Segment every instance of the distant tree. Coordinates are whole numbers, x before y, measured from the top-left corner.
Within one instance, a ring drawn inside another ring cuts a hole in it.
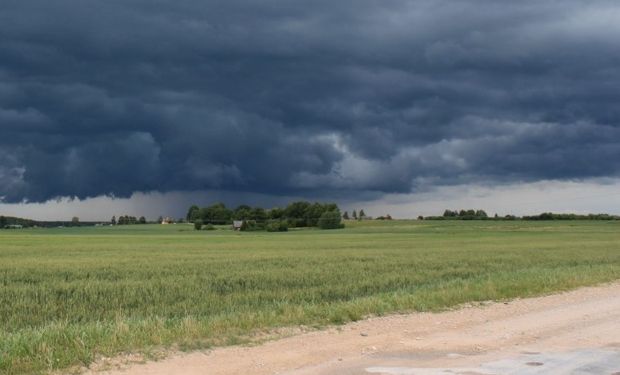
[[[142,215],[139,219],[139,223],[142,224],[146,224],[146,218],[143,216]]]
[[[288,226],[286,222],[287,221],[273,221],[269,223],[268,223],[265,228],[268,232],[283,232],[288,231]]]
[[[543,213],[539,215],[539,219],[542,220],[552,220],[554,219],[554,215],[552,213],[548,212],[547,213]]]
[[[164,217],[160,216],[158,218],[158,223],[162,223],[164,219],[162,218]]]
[[[357,220],[358,218],[356,210],[354,209],[352,212],[352,218],[353,220]]]
[[[316,202],[307,207],[304,213],[303,218],[304,216],[306,226],[313,227],[318,226],[319,219],[323,213],[329,210],[327,206],[320,203]]]
[[[238,206],[233,210],[233,214],[237,214],[238,212],[242,212],[249,211],[253,208],[251,207],[246,204],[242,204]]]
[[[249,206],[244,204],[239,206],[233,210],[232,216],[233,220],[248,220],[250,217],[252,208]]]
[[[117,221],[118,226],[119,225],[124,225],[128,224],[127,216],[125,215],[120,215]]]
[[[340,210],[337,204],[335,203],[327,203],[323,205],[326,212],[327,211],[336,211],[334,210],[340,211]]]
[[[194,220],[194,226],[195,230],[201,230],[203,226],[203,223],[201,219],[198,219]]]
[[[216,204],[200,209],[199,213],[199,217],[205,224],[209,223],[214,224],[227,224],[231,222],[234,215],[233,211],[229,210],[223,203],[216,203]]]
[[[268,218],[274,220],[279,220],[283,218],[285,214],[284,210],[280,208],[276,207],[277,208],[272,208],[268,213]]]
[[[424,220],[424,216],[421,215],[416,218],[419,220]]]
[[[366,218],[366,215],[363,209],[361,209],[359,213],[359,220],[364,220],[362,219]]]
[[[116,225],[117,223],[116,216],[113,216],[110,222],[111,222],[112,225]]]
[[[267,213],[264,208],[258,207],[254,207],[250,212],[250,219],[252,220],[259,221],[263,222],[267,220]]]
[[[455,211],[453,211],[446,209],[443,214],[443,217],[454,217],[458,216],[458,213]]]
[[[193,222],[197,219],[198,219],[200,212],[200,208],[196,205],[192,205],[189,209],[187,214],[186,216],[186,220],[189,222]]]
[[[318,221],[319,228],[324,229],[338,229],[344,227],[341,223],[341,213],[337,210],[332,211],[328,211],[323,213]]]
[[[7,220],[5,216],[0,216],[0,229],[4,228],[7,224]]]
[[[236,210],[233,214],[233,219],[236,220],[246,220],[250,219],[251,215],[251,208],[249,209],[244,209]]]
[[[240,228],[240,231],[254,231],[258,230],[256,222],[252,220],[244,220]]]
[[[345,211],[342,217],[345,220],[349,220],[349,216],[348,211]]]
[[[79,225],[80,220],[79,219],[77,216],[74,216],[71,221],[72,225],[75,226]]]
[[[307,226],[307,223],[305,217],[306,212],[310,206],[309,202],[302,201],[298,201],[290,204],[285,208],[285,216],[288,220],[290,225],[293,227],[303,227]]]

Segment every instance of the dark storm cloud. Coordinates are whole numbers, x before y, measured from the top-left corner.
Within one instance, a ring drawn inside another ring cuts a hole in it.
[[[6,201],[41,201],[61,196],[89,197],[104,194],[127,197],[131,192],[215,189],[282,194],[358,194],[412,191],[423,186],[487,181],[500,182],[616,176],[620,173],[620,43],[620,8],[614,1],[386,1],[356,0],[330,1],[100,0],[4,0],[0,6],[0,196]]]

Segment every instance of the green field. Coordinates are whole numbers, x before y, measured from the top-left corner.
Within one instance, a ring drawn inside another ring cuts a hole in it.
[[[466,302],[530,296],[620,279],[620,222],[571,221],[561,222],[429,221],[349,222],[344,231],[294,230],[284,233],[242,233],[225,230],[195,232],[190,225],[153,225],[97,228],[0,230],[0,373],[30,373],[87,364],[99,354],[110,356],[125,351],[147,352],[164,347],[188,349],[245,342],[249,334],[284,326],[339,324],[372,315],[411,311],[437,311]]]

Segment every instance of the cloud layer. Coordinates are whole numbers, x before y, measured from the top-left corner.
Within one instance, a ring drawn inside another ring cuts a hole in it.
[[[431,186],[612,177],[620,175],[620,23],[620,7],[613,1],[521,1],[508,4],[489,0],[438,1],[350,0],[334,1],[99,0],[7,0],[0,7],[0,196],[6,202],[41,201],[64,196],[84,198],[107,194],[125,198],[138,191],[192,191],[209,189],[304,196],[407,193]]]

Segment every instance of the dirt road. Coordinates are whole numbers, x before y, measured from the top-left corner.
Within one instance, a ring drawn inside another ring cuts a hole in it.
[[[506,303],[492,303],[438,314],[420,313],[371,319],[324,331],[308,333],[271,342],[255,347],[235,347],[178,355],[164,360],[96,374],[121,375],[207,374],[212,375],[236,374],[337,375],[382,374],[392,375],[471,374],[620,374],[620,282],[610,285],[543,297],[519,300]]]

